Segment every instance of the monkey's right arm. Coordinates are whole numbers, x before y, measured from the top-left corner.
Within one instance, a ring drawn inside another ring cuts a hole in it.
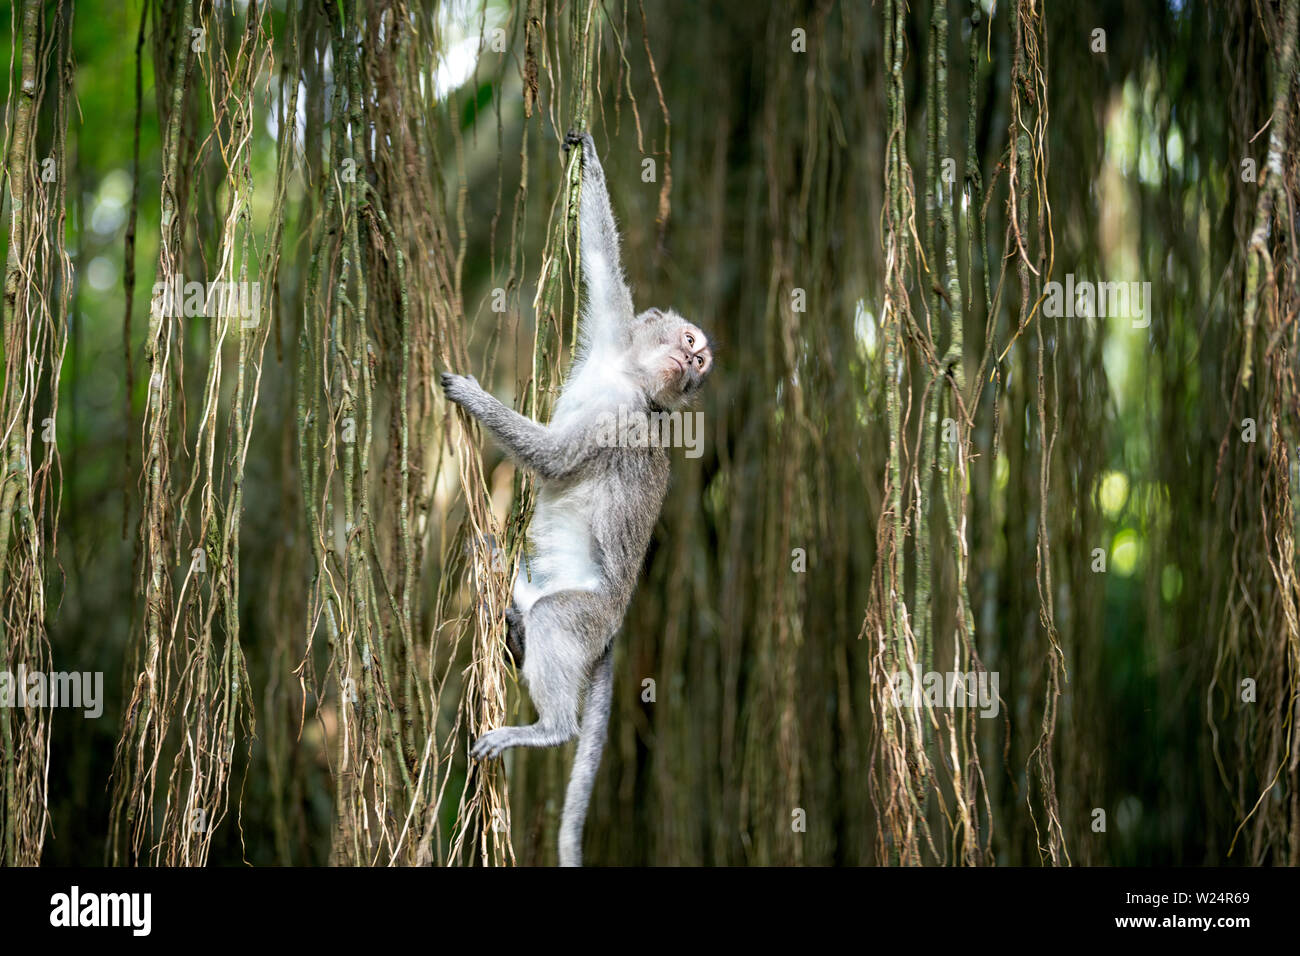
[[[558,431],[555,427],[542,425],[510,409],[484,390],[472,376],[460,376],[443,372],[439,378],[447,398],[455,402],[492,432],[507,453],[522,465],[547,480],[562,479],[573,474],[590,458],[593,445],[579,434],[572,435]]]
[[[579,209],[581,273],[588,295],[587,308],[581,332],[586,343],[592,347],[618,343],[619,337],[634,319],[632,299],[621,268],[619,237],[609,198],[604,174],[590,134],[571,131],[565,137],[565,149],[581,143],[583,167]]]

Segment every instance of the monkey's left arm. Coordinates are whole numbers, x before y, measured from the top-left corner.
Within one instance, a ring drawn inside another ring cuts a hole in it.
[[[573,474],[590,456],[591,443],[560,432],[552,426],[545,426],[517,413],[483,390],[474,377],[441,373],[441,383],[447,398],[456,403],[491,431],[508,454],[525,467],[546,479],[561,479]]]

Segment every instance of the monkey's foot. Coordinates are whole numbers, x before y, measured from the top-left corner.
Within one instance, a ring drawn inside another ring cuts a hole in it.
[[[509,607],[505,612],[505,618],[507,625],[506,645],[517,667],[522,668],[524,662],[525,644],[525,636],[523,615],[513,607]]]
[[[514,738],[518,728],[510,727],[504,727],[485,733],[474,742],[469,754],[476,760],[494,759],[502,754],[506,750],[515,745]]]
[[[485,733],[476,740],[470,750],[471,755],[475,760],[491,759],[501,755],[507,749],[518,746],[543,748],[557,746],[570,740],[577,735],[578,729],[575,717],[565,724],[547,723],[540,721],[531,725],[502,727]]]

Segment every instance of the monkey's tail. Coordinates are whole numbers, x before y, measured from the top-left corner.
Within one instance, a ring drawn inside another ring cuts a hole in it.
[[[612,696],[613,670],[613,641],[593,667],[584,705],[575,757],[566,791],[559,836],[559,866],[580,866],[583,829],[591,793],[606,739]]]

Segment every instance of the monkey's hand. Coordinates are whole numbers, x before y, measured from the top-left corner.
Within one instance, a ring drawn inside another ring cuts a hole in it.
[[[588,179],[599,177],[603,179],[603,169],[600,164],[595,148],[594,141],[590,133],[570,129],[566,134],[563,146],[567,153],[574,145],[581,145],[583,154],[583,170]]]
[[[569,129],[565,135],[563,147],[566,152],[574,145],[582,144],[585,146],[594,144],[590,133]]]
[[[477,415],[482,408],[482,403],[487,395],[473,376],[462,376],[446,372],[440,374],[440,381],[445,394],[448,399],[460,405],[471,414]]]

